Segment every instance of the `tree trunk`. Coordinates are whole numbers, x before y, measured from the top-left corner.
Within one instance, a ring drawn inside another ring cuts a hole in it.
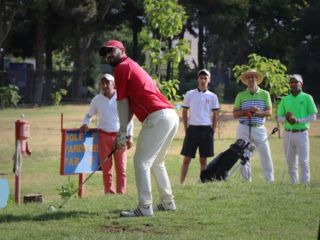
[[[45,59],[45,47],[46,43],[45,32],[45,26],[44,24],[41,20],[36,22],[36,28],[35,53],[36,67],[35,86],[34,101],[34,105],[37,106],[41,105],[42,101],[43,89],[43,84],[45,79],[44,76],[44,71],[45,65],[44,67]]]
[[[80,37],[77,45],[76,54],[76,58],[74,64],[74,79],[72,84],[73,86],[72,91],[73,89],[72,97],[76,100],[82,100],[84,96],[84,85],[86,78],[87,69],[88,61],[88,57],[87,55],[89,46],[88,39],[85,37]],[[91,40],[90,38],[90,42],[91,44]]]
[[[224,58],[224,45],[222,42],[221,44],[217,54],[218,57],[217,62],[216,74],[218,75],[214,76],[213,77],[218,80],[215,84],[216,87],[221,81],[222,81],[224,77],[223,70],[224,64],[223,66]]]
[[[50,101],[52,100],[51,95],[53,91],[52,86],[53,71],[52,60],[52,56],[51,37],[50,37],[48,38],[47,38],[46,57],[46,76],[45,93],[44,92],[45,99],[46,101]]]
[[[88,62],[88,53],[93,39],[96,33],[97,32],[95,32],[88,35],[80,37],[78,37],[78,41],[75,49],[76,57],[74,64],[74,78],[72,84],[72,91],[71,97],[75,100],[82,100],[85,96],[84,87],[84,83],[86,83],[87,72]],[[78,36],[82,36],[80,34],[81,32],[79,28],[78,32]]]
[[[167,63],[166,72],[166,81],[170,81],[168,80],[172,79],[171,73],[172,71],[171,72],[172,66],[172,61],[168,61]],[[172,41],[170,38],[168,41],[168,49],[171,50],[172,46]]]
[[[179,67],[178,78],[180,82],[180,86],[181,85],[185,84],[185,76],[186,68],[184,59],[181,59],[183,60],[179,62]],[[184,34],[186,30],[186,27],[184,26],[180,34],[179,35],[179,39],[183,39],[184,38]],[[181,89],[181,86],[180,87]]]
[[[77,56],[75,60],[75,64],[74,69],[75,67],[74,73],[73,92],[73,96],[74,100],[79,100],[83,99],[84,95],[83,86],[84,81],[85,83],[86,75],[86,67],[87,59],[86,52],[88,52],[84,49],[79,48],[78,51]]]
[[[133,33],[132,38],[133,42],[132,49],[133,56],[133,60],[138,61],[139,57],[138,46],[138,25],[137,21],[134,21],[132,25],[132,35]]]
[[[204,28],[201,22],[199,20],[199,26],[198,24],[199,31],[198,35],[199,39],[198,44],[198,67],[199,69],[203,69],[204,68],[203,53],[204,36]]]

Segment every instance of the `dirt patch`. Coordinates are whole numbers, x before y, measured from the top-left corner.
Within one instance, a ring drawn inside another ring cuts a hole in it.
[[[128,226],[121,226],[117,223],[113,223],[115,224],[104,226],[102,227],[102,231],[105,232],[109,233],[113,233],[132,232],[147,233],[158,234],[165,234],[165,233],[155,228],[153,224],[144,224],[141,226],[130,227]]]
[[[128,230],[128,228],[121,226],[116,226],[112,225],[110,226],[106,226],[102,227],[102,231],[109,233],[117,233],[124,232]]]

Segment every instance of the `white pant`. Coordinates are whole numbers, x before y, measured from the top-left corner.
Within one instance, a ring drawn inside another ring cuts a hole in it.
[[[259,127],[251,127],[251,141],[255,146],[258,152],[259,156],[260,163],[262,167],[265,179],[269,182],[274,182],[274,175],[273,164],[271,156],[271,153],[268,140],[266,140],[268,137],[266,128],[263,125]],[[249,142],[249,128],[247,125],[239,124],[237,131],[237,138],[241,138],[248,142]],[[248,181],[252,181],[250,161],[247,161],[245,165],[242,166],[241,172],[244,179]],[[245,155],[251,159],[251,154],[249,150],[245,150]]]
[[[304,183],[309,183],[310,181],[309,153],[309,142],[308,131],[300,132],[293,132],[295,133],[284,131],[284,147],[285,155],[288,166],[288,170],[292,183],[299,183],[298,164],[298,160],[301,168],[301,181]]]
[[[164,109],[150,114],[143,122],[141,131],[137,143],[134,158],[135,175],[138,193],[139,206],[152,205],[151,178],[151,172],[156,181],[161,200],[164,203],[168,203],[173,201],[172,191],[170,182],[164,162],[165,155],[178,129],[179,119],[174,109]]]

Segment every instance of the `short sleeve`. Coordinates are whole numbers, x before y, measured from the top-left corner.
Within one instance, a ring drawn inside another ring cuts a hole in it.
[[[183,107],[188,108],[190,107],[190,91],[188,91],[185,96],[183,104]]]
[[[240,94],[237,94],[234,104],[234,108],[238,110],[240,110],[240,105],[241,107],[240,102]]]
[[[128,81],[130,77],[130,69],[128,65],[126,64],[120,64],[115,68],[114,75],[116,88],[117,96],[117,100],[119,101],[124,99],[127,98],[128,94],[127,91],[127,87]]]
[[[216,94],[214,94],[212,98],[213,98],[211,109],[214,110],[218,110],[220,107],[218,98]]]
[[[317,108],[314,101],[312,96],[310,95],[309,94],[308,108],[308,112],[311,116],[311,114],[316,114],[318,112],[317,109]]]
[[[282,117],[283,116],[285,115],[284,102],[284,97],[283,97],[280,102],[278,106],[277,113],[277,115]]]
[[[270,109],[271,107],[272,109],[272,103],[271,98],[269,92],[266,92],[266,107]]]

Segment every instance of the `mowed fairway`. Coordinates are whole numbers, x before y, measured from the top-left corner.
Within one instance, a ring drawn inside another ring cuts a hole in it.
[[[62,202],[57,189],[68,182],[69,176],[59,176],[60,162],[61,129],[60,114],[64,113],[64,128],[79,128],[88,105],[66,105],[68,106],[0,110],[0,178],[9,179],[11,196],[8,206],[0,210],[0,239],[149,239],[291,239],[317,239],[320,216],[320,120],[311,125],[310,138],[311,184],[307,186],[290,184],[283,155],[282,139],[272,135],[270,142],[275,171],[275,184],[268,184],[264,181],[257,154],[252,159],[253,183],[243,182],[238,171],[227,182],[199,183],[199,162],[197,158],[191,163],[185,186],[179,185],[179,176],[182,159],[180,152],[184,134],[181,122],[179,131],[168,153],[166,164],[171,181],[178,209],[177,213],[167,212],[155,212],[154,217],[125,219],[119,217],[119,211],[136,207],[137,198],[132,159],[134,149],[129,151],[128,166],[128,185],[127,194],[122,196],[105,196],[103,193],[101,173],[96,173],[86,185],[86,193],[83,199],[73,198],[61,209],[55,212],[48,211],[48,205],[59,206]],[[14,176],[12,172],[12,158],[14,151],[14,123],[22,113],[31,123],[31,136],[28,142],[33,155],[24,157],[21,179],[21,196],[32,193],[41,193],[43,197],[43,204],[23,204],[16,206],[14,202]],[[215,154],[225,151],[234,140],[236,123],[231,116],[232,105],[222,105],[224,115],[219,132],[215,133]],[[141,125],[135,120],[135,142]],[[159,203],[155,184],[153,188],[154,203]],[[275,124],[271,120],[266,123],[270,133]],[[69,180],[77,182],[77,176],[71,176]]]

